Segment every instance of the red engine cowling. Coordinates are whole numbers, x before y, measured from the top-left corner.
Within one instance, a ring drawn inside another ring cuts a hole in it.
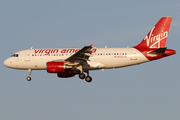
[[[64,63],[66,62],[47,62],[47,72],[50,73],[56,73],[63,72],[65,70],[65,66]]]
[[[57,73],[57,76],[63,78],[72,77],[76,75],[76,72],[72,70],[65,70],[65,71]]]

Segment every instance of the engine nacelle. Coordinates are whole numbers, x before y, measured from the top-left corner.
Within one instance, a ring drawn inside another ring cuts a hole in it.
[[[63,72],[65,70],[65,66],[64,63],[66,62],[47,62],[47,72],[50,73],[56,73]]]
[[[57,76],[63,78],[72,77],[76,75],[77,74],[79,74],[72,70],[65,70],[65,71],[57,73]]]

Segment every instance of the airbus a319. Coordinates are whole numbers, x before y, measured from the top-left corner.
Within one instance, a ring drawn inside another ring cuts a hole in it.
[[[134,65],[155,60],[166,57],[172,55],[176,53],[176,51],[171,49],[167,49],[165,46],[167,37],[168,37],[169,29],[172,17],[162,17],[141,42],[137,45],[131,48],[98,48],[94,47],[94,44],[80,48],[47,49],[31,49],[19,51],[15,53],[9,58],[4,61],[4,65],[10,68],[28,70],[29,74],[26,80],[31,81],[31,74],[32,70],[47,70],[48,73],[56,73],[58,77],[63,78],[73,77],[78,74],[80,79],[84,79],[88,82],[92,82],[92,76],[91,78],[88,72],[92,70],[103,69],[108,69],[117,68]],[[87,75],[83,74],[87,72]]]

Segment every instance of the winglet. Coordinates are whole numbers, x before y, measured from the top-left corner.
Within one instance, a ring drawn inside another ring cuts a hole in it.
[[[92,46],[93,49],[95,47],[93,46],[97,43],[93,43]]]

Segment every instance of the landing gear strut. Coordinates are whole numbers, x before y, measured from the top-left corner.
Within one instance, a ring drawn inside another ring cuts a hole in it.
[[[28,73],[29,75],[26,79],[28,80],[26,81],[31,81],[31,76],[30,78],[32,70],[30,69],[28,69]]]

